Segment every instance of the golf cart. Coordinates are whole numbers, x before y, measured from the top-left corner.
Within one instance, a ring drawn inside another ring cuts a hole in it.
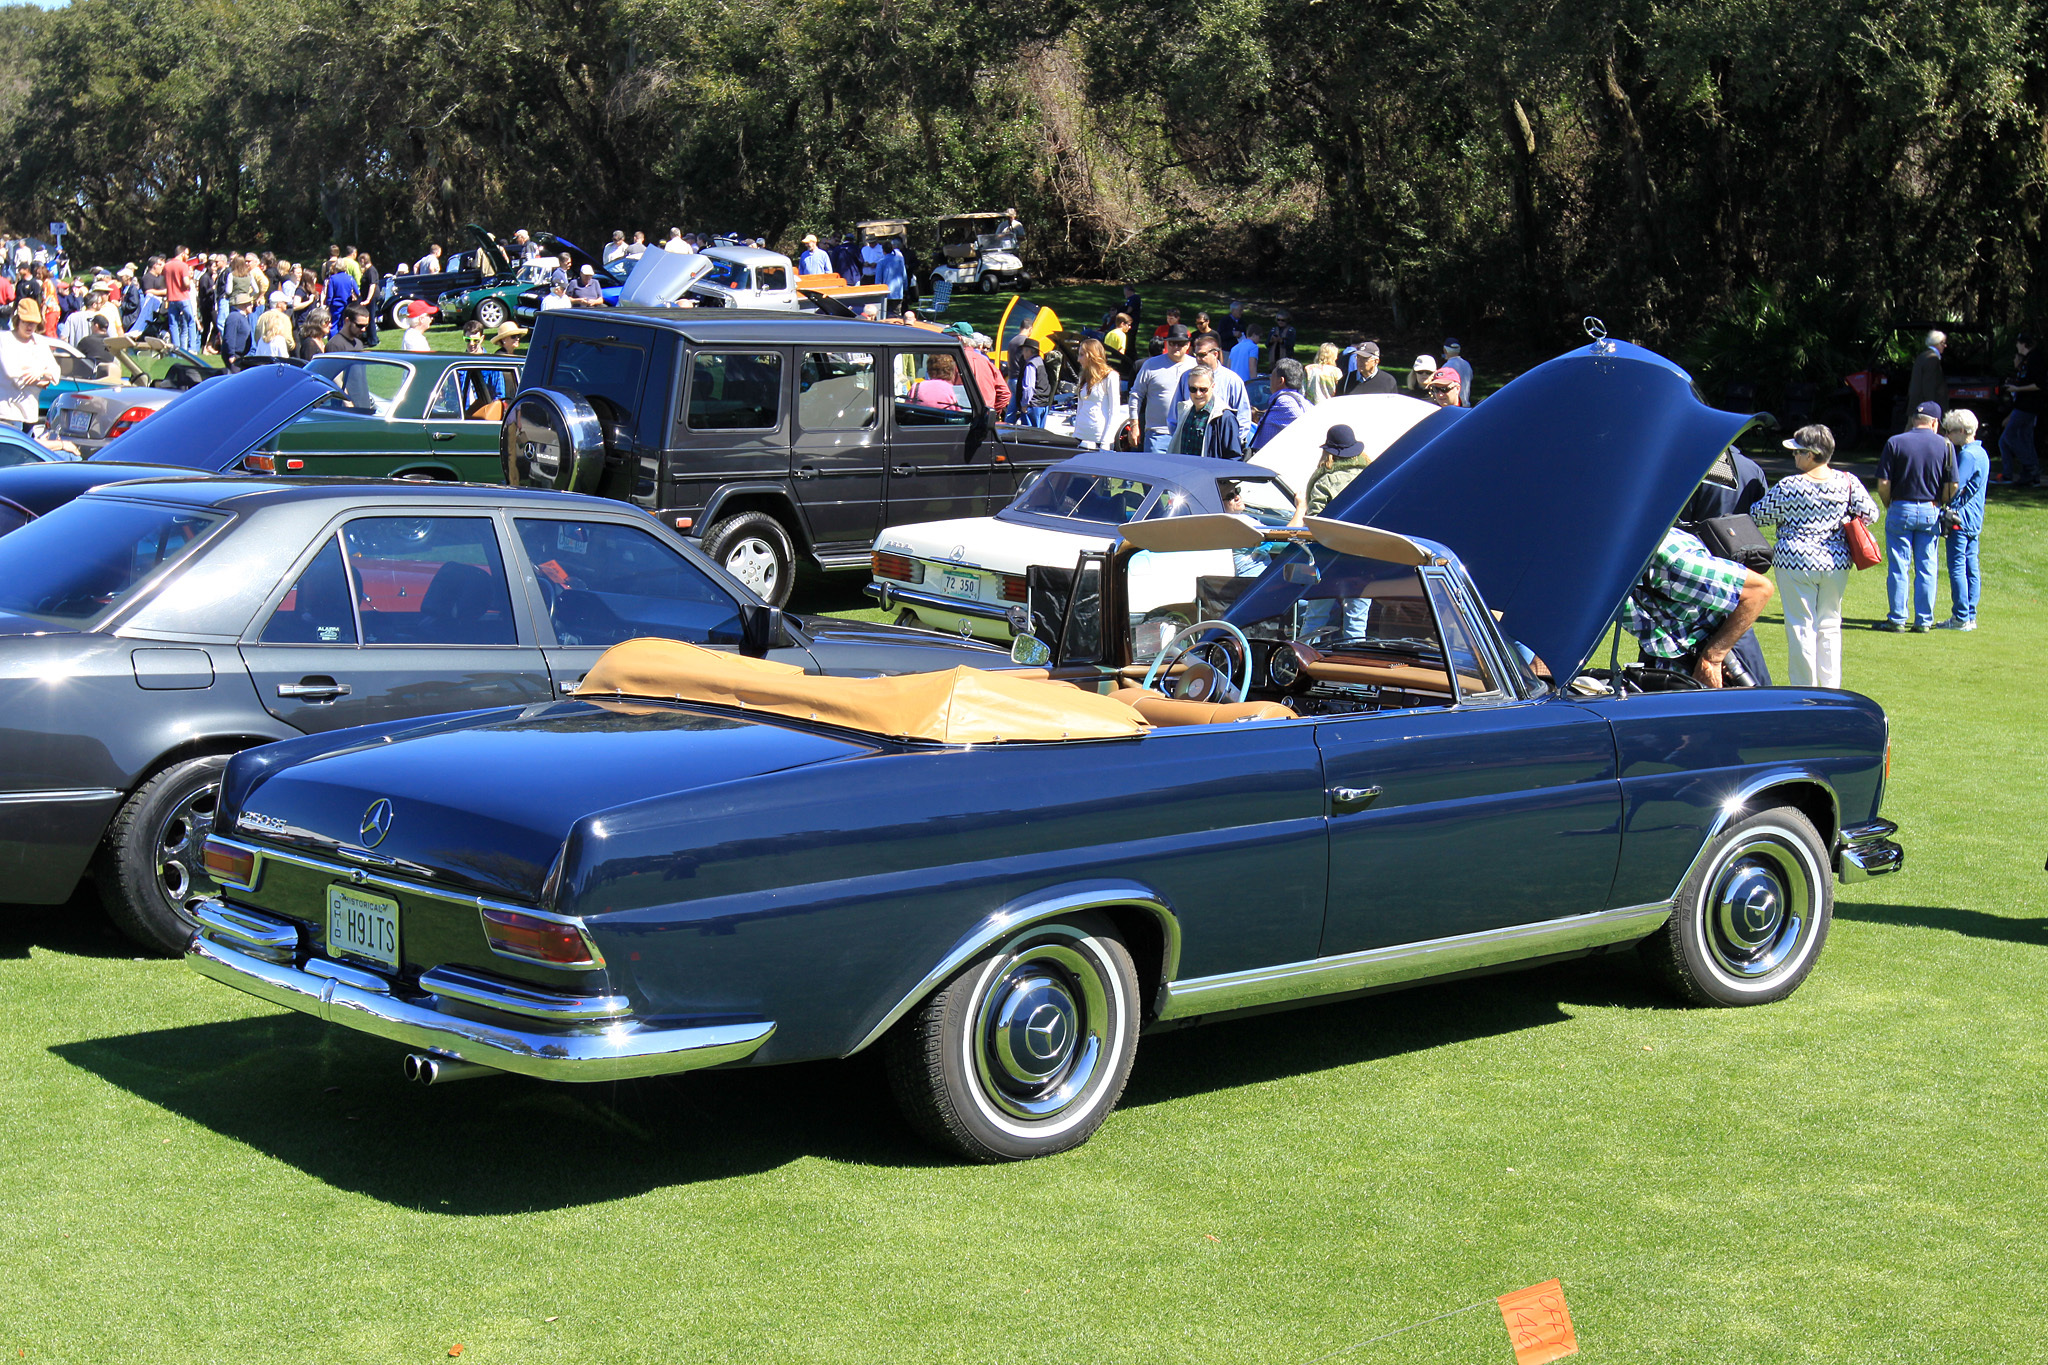
[[[910,221],[899,220],[872,220],[855,223],[863,252],[868,245],[881,246],[892,240],[896,242],[905,259],[904,303],[912,305],[919,303],[921,298],[916,262],[910,250]]]
[[[1004,213],[986,212],[946,216],[937,221],[940,263],[931,274],[935,293],[941,280],[950,282],[954,289],[974,289],[988,295],[1006,283],[1021,289],[1030,287],[1031,277],[1018,252],[1012,234],[1005,230],[1008,219]]]

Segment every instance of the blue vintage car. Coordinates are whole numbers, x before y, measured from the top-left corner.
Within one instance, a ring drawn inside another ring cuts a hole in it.
[[[1033,571],[1032,634],[1012,654],[1032,668],[823,679],[665,641],[627,641],[598,661],[573,699],[318,735],[245,752],[229,764],[206,861],[225,893],[202,907],[188,962],[207,977],[413,1049],[407,1069],[428,1082],[499,1071],[577,1082],[885,1051],[894,1089],[922,1133],[971,1160],[1035,1157],[1083,1142],[1117,1102],[1144,1031],[1635,945],[1685,1001],[1738,1006],[1783,998],[1814,968],[1832,917],[1833,881],[1895,870],[1904,857],[1880,811],[1888,760],[1887,718],[1867,697],[1817,688],[1711,691],[1657,670],[1586,668],[1631,584],[1698,479],[1750,419],[1705,408],[1680,369],[1640,348],[1601,342],[1532,370],[1474,409],[1442,409],[1408,433],[1322,516],[1290,529],[1217,514],[1132,523],[1113,548]],[[1181,587],[1170,609],[1130,610],[1138,579]]]

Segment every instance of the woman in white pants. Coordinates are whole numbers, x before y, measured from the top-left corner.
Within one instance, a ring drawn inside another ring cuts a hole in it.
[[[1841,687],[1841,609],[1850,563],[1843,523],[1850,516],[1873,522],[1879,514],[1874,500],[1857,477],[1832,468],[1833,434],[1824,424],[1800,428],[1784,446],[1794,452],[1799,474],[1781,480],[1748,513],[1759,526],[1778,525],[1779,533],[1773,557],[1787,636],[1791,686]]]

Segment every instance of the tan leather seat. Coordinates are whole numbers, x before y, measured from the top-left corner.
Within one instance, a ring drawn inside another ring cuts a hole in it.
[[[1215,703],[1174,699],[1139,687],[1124,687],[1110,694],[1111,699],[1122,702],[1136,710],[1154,727],[1171,727],[1234,723],[1244,721],[1297,719],[1297,714],[1286,706],[1275,702]]]

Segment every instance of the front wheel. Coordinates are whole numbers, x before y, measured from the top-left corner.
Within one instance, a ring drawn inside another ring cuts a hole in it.
[[[219,890],[203,870],[203,843],[212,826],[226,755],[210,755],[174,764],[144,783],[120,809],[110,827],[95,864],[96,880],[110,916],[120,930],[141,947],[167,955],[182,954],[196,929],[193,907]]]
[[[763,512],[747,512],[721,519],[705,531],[702,543],[706,554],[772,607],[786,604],[794,579],[794,550],[788,533],[775,518]]]
[[[1821,951],[1831,919],[1833,888],[1825,844],[1804,813],[1780,806],[1748,816],[1718,835],[1682,888],[1666,927],[1641,945],[1649,965],[1682,1000],[1699,1005],[1736,1006],[1771,1002],[1792,994],[1810,972]]]
[[[1109,925],[1092,915],[1032,925],[966,967],[892,1030],[886,1044],[890,1083],[911,1125],[927,1140],[972,1161],[997,1162],[1045,1156],[1077,1147],[1098,1129],[1120,1097],[1133,1065],[1139,1025],[1138,979],[1130,955]]]
[[[494,297],[482,299],[475,308],[475,316],[487,331],[493,331],[510,317],[509,310],[503,301]]]
[[[387,312],[387,326],[394,331],[404,331],[406,319],[404,311],[411,300],[400,299],[391,304]]]
[[[998,281],[994,275],[984,272],[979,278],[977,287],[983,295],[994,294],[998,285]]]

